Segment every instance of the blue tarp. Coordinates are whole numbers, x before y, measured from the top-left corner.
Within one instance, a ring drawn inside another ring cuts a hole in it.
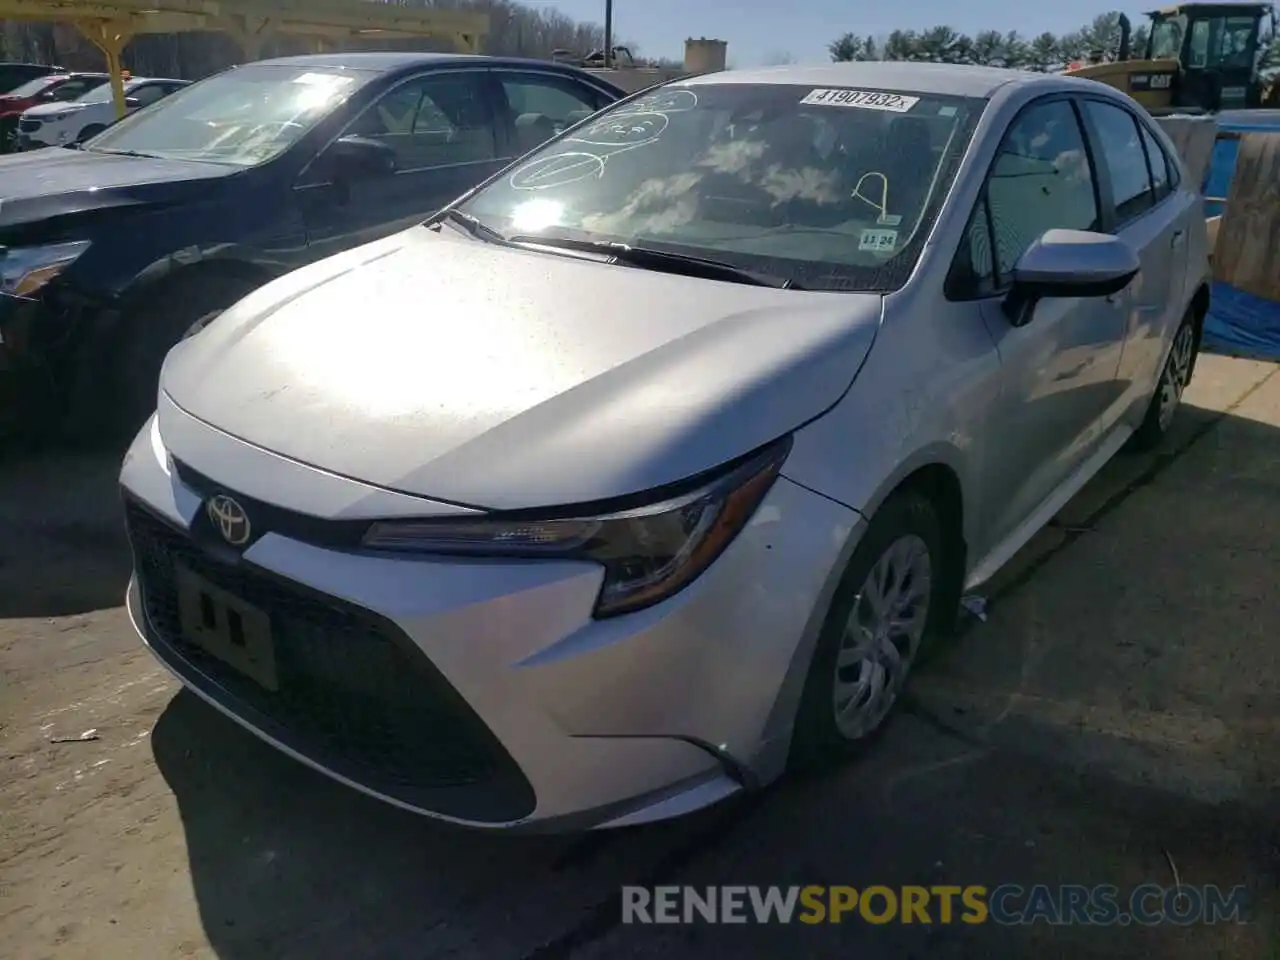
[[[1203,346],[1209,351],[1280,362],[1280,303],[1264,300],[1224,284],[1215,282],[1212,287],[1210,312],[1205,323]],[[1234,170],[1239,141],[1219,140],[1215,145],[1204,189],[1205,196],[1227,197]],[[1280,132],[1280,115],[1275,111],[1258,111],[1251,117],[1241,112],[1219,117],[1218,126],[1223,130],[1241,131]],[[1206,203],[1206,216],[1222,214],[1222,204]]]
[[[1227,197],[1229,190],[1239,146],[1238,141],[1222,139],[1215,143],[1203,190],[1204,196]],[[1273,111],[1257,111],[1261,115],[1265,115],[1267,119],[1251,120],[1218,118],[1218,129],[1239,132],[1280,132],[1280,116],[1272,117]],[[1206,216],[1213,217],[1222,214],[1222,203],[1206,203]]]
[[[1280,362],[1280,304],[1254,296],[1222,283],[1215,282],[1212,286],[1210,311],[1205,323],[1202,344],[1206,351]]]

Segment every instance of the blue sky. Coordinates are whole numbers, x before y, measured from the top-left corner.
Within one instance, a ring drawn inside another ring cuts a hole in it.
[[[827,61],[826,44],[846,31],[880,36],[896,29],[920,29],[944,22],[967,34],[984,29],[1017,30],[1024,35],[1044,32],[1067,33],[1092,20],[1093,16],[1116,9],[1115,5],[1090,0],[1061,3],[1019,3],[1012,0],[969,0],[959,3],[936,0],[908,0],[902,3],[864,0],[614,0],[615,37],[635,41],[644,56],[682,58],[685,38],[702,36],[727,40],[730,65],[741,67],[758,65],[784,53],[801,63]],[[603,23],[604,0],[522,0],[530,6],[554,7],[574,19]],[[1142,20],[1134,10],[1126,10],[1136,25]]]

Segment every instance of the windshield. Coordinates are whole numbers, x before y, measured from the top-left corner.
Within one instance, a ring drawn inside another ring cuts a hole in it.
[[[128,152],[175,159],[200,160],[247,166],[259,164],[279,155],[376,74],[359,71],[280,65],[255,64],[230,70],[184,88],[112,126],[90,142],[87,148],[95,151]]]
[[[903,284],[986,101],[899,91],[831,90],[780,84],[711,84],[670,85],[606,111],[534,153],[460,205],[460,209],[506,237],[565,238],[630,244],[695,256],[790,280],[797,288],[839,290],[891,290]]]
[[[56,76],[44,76],[31,80],[8,92],[0,95],[16,98],[27,98],[38,94],[47,87],[65,78]]]

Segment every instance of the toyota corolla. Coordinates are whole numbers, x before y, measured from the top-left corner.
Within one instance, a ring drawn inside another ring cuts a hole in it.
[[[195,693],[283,751],[350,785],[407,809],[475,827],[565,829],[632,824],[680,814],[770,782],[791,766],[839,760],[884,726],[924,648],[954,624],[961,595],[990,577],[1122,446],[1153,446],[1167,430],[1195,361],[1210,287],[1202,203],[1168,138],[1132,100],[1092,81],[961,66],[873,63],[721,73],[680,81],[636,95],[564,132],[420,226],[296,271],[256,291],[168,355],[156,413],[128,452],[121,477],[135,564],[127,605],[152,652]]]

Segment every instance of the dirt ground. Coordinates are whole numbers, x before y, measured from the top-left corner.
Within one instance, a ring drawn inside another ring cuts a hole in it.
[[[1278,958],[1280,885],[1280,371],[1267,364],[1204,357],[1174,437],[1156,456],[1118,458],[990,587],[987,621],[977,622],[919,678],[903,714],[865,759],[821,777],[794,781],[677,823],[583,837],[515,838],[461,832],[383,807],[280,756],[178,688],[134,639],[120,605],[128,570],[110,460],[48,455],[0,462],[0,956],[18,958],[465,958],[475,960],[654,957],[813,958]],[[1187,927],[999,925],[639,926],[620,923],[620,884],[1116,884],[1174,884],[1248,887],[1250,923]]]

